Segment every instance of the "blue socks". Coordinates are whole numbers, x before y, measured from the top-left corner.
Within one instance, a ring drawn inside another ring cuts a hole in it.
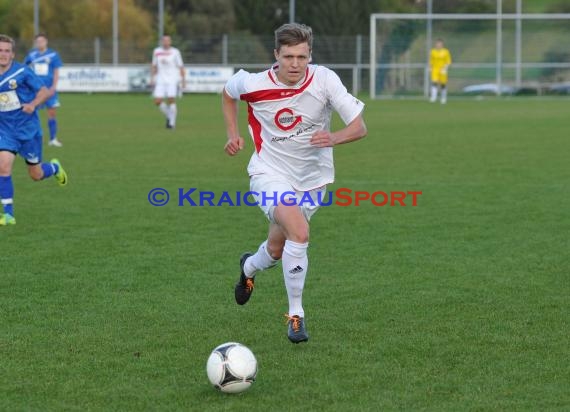
[[[48,125],[50,136],[50,140],[54,140],[56,138],[57,132],[57,121],[54,117],[54,119],[48,119]]]
[[[13,182],[11,176],[0,176],[0,197],[3,208],[6,214],[14,215],[13,206],[14,187]]]
[[[13,183],[12,176],[0,176],[0,201],[3,208],[3,212],[10,215],[14,216],[13,200],[14,194],[14,187]],[[59,171],[59,166],[54,163],[42,163],[41,166],[44,175],[42,179],[45,179],[54,175]]]
[[[59,169],[58,165],[54,163],[42,163],[41,166],[42,169],[44,174],[42,179],[45,179],[50,177],[57,173]]]

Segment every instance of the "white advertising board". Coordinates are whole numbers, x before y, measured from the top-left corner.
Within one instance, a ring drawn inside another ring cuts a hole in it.
[[[65,92],[128,92],[145,91],[150,93],[150,69],[148,65],[140,66],[65,66],[60,69],[58,91]],[[234,69],[230,67],[211,66],[207,67],[197,66],[185,67],[186,73],[186,84],[185,93],[220,93],[228,79],[233,75]]]

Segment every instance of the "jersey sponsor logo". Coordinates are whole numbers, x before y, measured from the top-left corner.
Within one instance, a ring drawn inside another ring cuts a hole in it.
[[[19,99],[15,91],[11,90],[6,92],[0,93],[0,112],[7,112],[16,110],[21,108],[21,104]]]
[[[17,82],[17,80],[15,79],[10,79],[9,83],[8,84],[9,88],[13,90],[17,88],[18,87]]]
[[[288,108],[283,108],[277,112],[274,119],[276,126],[280,129],[284,131],[288,131],[292,129],[302,122],[302,115],[295,116],[293,111]]]
[[[33,69],[36,75],[41,76],[47,76],[49,73],[49,62],[38,62],[33,64]]]

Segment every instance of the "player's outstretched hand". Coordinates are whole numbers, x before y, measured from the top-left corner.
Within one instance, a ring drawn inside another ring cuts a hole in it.
[[[311,145],[322,148],[327,147],[333,147],[335,144],[332,135],[329,131],[319,130],[321,131],[314,132],[310,141]]]
[[[243,138],[238,136],[239,137],[229,138],[224,148],[224,149],[228,155],[233,156],[237,154],[238,152],[244,148],[244,140]]]

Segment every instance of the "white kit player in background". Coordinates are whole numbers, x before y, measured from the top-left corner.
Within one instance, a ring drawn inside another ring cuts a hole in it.
[[[269,221],[268,237],[254,254],[244,253],[240,260],[241,275],[235,289],[235,301],[243,306],[252,294],[256,273],[274,266],[281,259],[289,306],[287,317],[289,340],[294,343],[307,341],[309,337],[306,331],[302,297],[308,265],[309,220],[324,200],[326,185],[334,181],[333,146],[358,140],[366,135],[366,128],[362,115],[364,104],[348,92],[337,75],[328,68],[310,64],[313,38],[311,27],[293,23],[282,26],[275,31],[275,65],[264,72],[253,74],[240,70],[226,84],[223,95],[223,111],[228,137],[224,150],[232,157],[244,148],[244,141],[239,132],[237,116],[238,100],[247,101],[249,130],[255,146],[248,168],[251,191],[259,194],[256,200]],[[331,114],[334,109],[347,126],[335,132],[330,131]]]
[[[151,72],[151,87],[154,87],[153,92],[154,101],[166,118],[166,128],[171,129],[175,129],[177,114],[176,98],[179,94],[179,86],[183,91],[185,87],[185,72],[182,58],[179,50],[172,46],[172,41],[170,36],[166,35],[161,38],[161,47],[156,48],[153,53]]]

